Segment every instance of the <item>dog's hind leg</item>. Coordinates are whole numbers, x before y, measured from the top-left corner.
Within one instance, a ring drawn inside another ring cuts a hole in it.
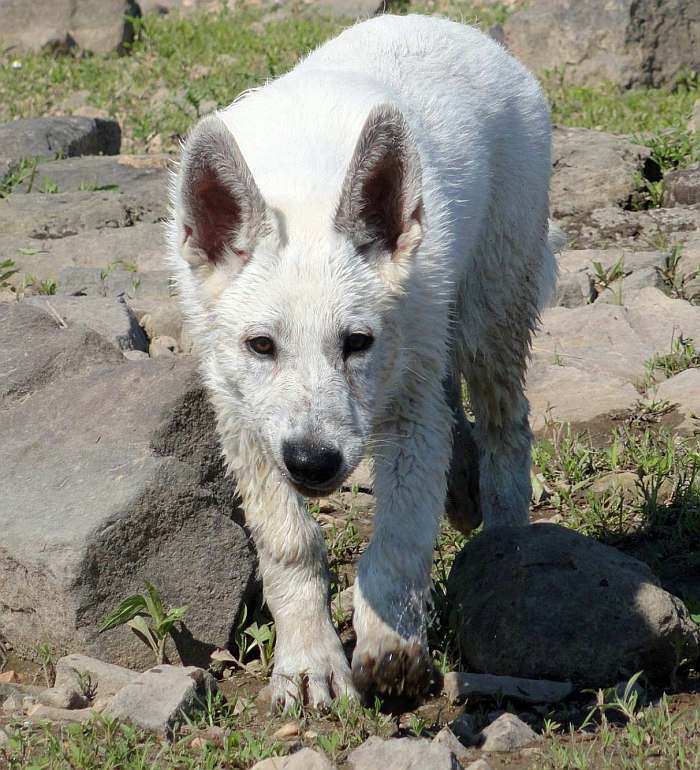
[[[482,518],[479,494],[479,459],[477,446],[473,434],[474,428],[465,415],[462,396],[462,378],[458,369],[453,368],[444,384],[447,402],[452,411],[454,421],[452,435],[452,458],[449,467],[445,508],[450,524],[456,529],[464,534],[468,534],[481,524]]]
[[[461,368],[467,382],[471,406],[476,416],[475,437],[479,452],[479,481],[481,506],[485,528],[528,524],[531,489],[530,473],[532,436],[528,416],[529,407],[523,390],[532,334],[537,324],[540,304],[555,276],[554,257],[546,241],[535,240],[530,249],[508,237],[499,237],[492,233],[483,247],[483,257],[475,265],[463,290],[460,306],[460,322],[457,329],[457,347]]]

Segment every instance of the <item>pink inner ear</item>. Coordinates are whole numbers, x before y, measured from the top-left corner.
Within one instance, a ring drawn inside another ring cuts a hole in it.
[[[212,263],[220,262],[224,257],[227,250],[234,249],[234,242],[241,224],[242,214],[240,204],[234,195],[221,182],[213,173],[202,178],[192,187],[192,212],[194,220],[194,246],[204,252]]]

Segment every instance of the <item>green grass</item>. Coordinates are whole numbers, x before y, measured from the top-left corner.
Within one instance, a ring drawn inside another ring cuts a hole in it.
[[[139,35],[129,56],[32,54],[0,60],[0,121],[55,113],[70,95],[83,91],[86,103],[117,118],[124,129],[124,152],[144,151],[147,147],[175,152],[179,139],[199,116],[215,107],[228,105],[236,95],[284,72],[315,47],[339,32],[349,22],[307,14],[286,18],[265,18],[251,8],[209,16],[197,13],[184,19],[151,17],[138,21]],[[633,135],[650,146],[662,170],[683,166],[699,156],[698,140],[688,133],[687,124],[695,100],[700,97],[699,82],[689,79],[674,90],[623,90],[611,85],[589,88],[565,86],[560,77],[547,77],[546,88],[552,103],[553,120],[563,125],[580,126]],[[447,0],[408,3],[399,0],[388,7],[395,12],[415,11],[442,14],[487,28],[506,19],[507,7],[498,4],[481,7],[478,2]]]

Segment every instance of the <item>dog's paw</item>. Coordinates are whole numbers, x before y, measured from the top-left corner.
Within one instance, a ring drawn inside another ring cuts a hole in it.
[[[273,671],[268,691],[271,710],[287,712],[300,704],[318,710],[328,709],[334,699],[345,695],[357,699],[358,694],[353,684],[350,668],[339,644],[340,651],[332,654],[308,656],[301,654],[295,659],[278,660]]]
[[[371,647],[364,645],[356,650],[352,662],[352,676],[355,687],[369,699],[376,695],[382,698],[399,699],[414,702],[420,701],[427,694],[437,688],[441,678],[432,661],[430,654],[424,645],[417,641],[406,641],[394,636],[381,641],[378,645]]]

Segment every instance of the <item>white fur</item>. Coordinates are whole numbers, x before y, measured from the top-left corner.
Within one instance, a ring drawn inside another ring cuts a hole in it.
[[[348,666],[328,613],[325,553],[321,531],[306,513],[302,497],[286,479],[281,441],[311,432],[343,449],[346,477],[367,451],[375,456],[377,508],[374,537],[360,563],[355,592],[356,659],[379,659],[387,651],[425,647],[424,617],[434,542],[444,506],[453,417],[442,384],[449,373],[466,377],[477,421],[482,509],[486,526],[528,522],[530,434],[522,385],[531,333],[555,279],[555,264],[547,238],[550,132],[548,109],[537,82],[505,50],[475,29],[437,18],[383,16],[356,25],[317,50],[286,75],[244,95],[218,114],[236,140],[274,223],[249,254],[194,269],[183,237],[182,176],[177,184],[173,223],[170,229],[171,263],[216,410],[224,454],[237,481],[260,557],[266,597],[277,623],[278,636],[273,683],[274,699],[289,706],[298,695],[299,675],[308,675],[307,699],[319,706],[341,691],[354,692]],[[404,259],[364,260],[333,225],[344,179],[367,115],[378,105],[391,105],[404,114],[420,158],[423,208],[420,245]],[[332,335],[335,329],[371,329],[376,343],[365,357],[344,366],[334,357]],[[256,332],[279,339],[280,357],[274,365],[253,357],[240,340]]]

